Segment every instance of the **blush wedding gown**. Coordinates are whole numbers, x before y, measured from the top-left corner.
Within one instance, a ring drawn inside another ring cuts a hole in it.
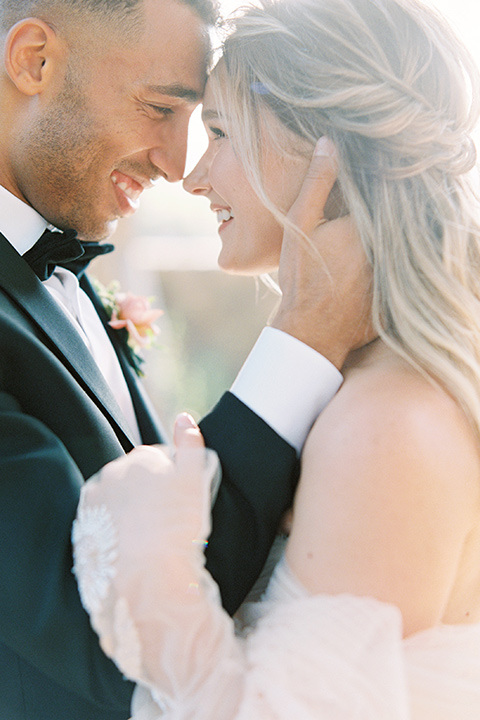
[[[138,683],[132,703],[133,720],[480,720],[480,625],[437,626],[403,639],[400,609],[368,597],[311,595],[296,579],[282,556],[260,601],[245,603],[236,624],[221,608],[218,589],[204,567],[203,548],[209,531],[210,481],[217,459],[212,451],[187,451],[179,454],[173,466],[160,451],[142,447],[125,458],[106,467],[84,487],[73,532],[75,570],[83,602],[104,649],[127,677]]]

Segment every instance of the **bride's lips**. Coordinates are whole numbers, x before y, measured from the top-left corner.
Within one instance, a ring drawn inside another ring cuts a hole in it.
[[[130,215],[134,213],[138,207],[141,194],[146,187],[129,176],[116,170],[110,175],[116,197],[120,210],[122,216]]]
[[[231,208],[223,207],[216,205],[212,205],[211,210],[217,215],[217,219],[220,224],[217,232],[221,232],[229,225],[230,225],[234,218]]]

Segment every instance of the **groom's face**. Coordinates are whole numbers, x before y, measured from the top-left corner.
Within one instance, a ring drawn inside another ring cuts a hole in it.
[[[172,0],[144,0],[144,31],[139,41],[125,46],[105,38],[104,47],[90,55],[88,49],[79,74],[70,63],[62,89],[48,101],[34,105],[25,122],[18,127],[11,148],[11,161],[17,185],[17,193],[53,224],[62,228],[73,227],[86,239],[103,239],[112,233],[119,218],[129,216],[135,211],[142,191],[161,178],[171,182],[181,179],[184,171],[188,123],[191,113],[202,97],[206,72],[207,34],[200,18],[185,4]]]

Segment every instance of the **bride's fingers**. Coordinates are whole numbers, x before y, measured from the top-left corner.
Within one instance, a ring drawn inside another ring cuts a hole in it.
[[[181,413],[176,419],[174,429],[174,443],[177,448],[187,447],[190,448],[201,448],[205,447],[203,437],[199,428],[192,417],[187,413]]]
[[[316,145],[312,159],[305,178],[297,198],[291,208],[289,214],[290,219],[298,226],[308,234],[314,231],[316,227],[324,221],[324,212],[326,204],[337,177],[337,161],[335,147],[328,137],[322,136]]]

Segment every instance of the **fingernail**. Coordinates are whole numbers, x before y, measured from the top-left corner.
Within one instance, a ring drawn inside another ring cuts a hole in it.
[[[187,413],[182,413],[176,417],[176,425],[182,429],[187,429],[198,428],[197,424],[191,415]]]
[[[336,153],[335,147],[331,140],[325,135],[318,140],[314,150],[314,155],[316,156],[333,157]]]
[[[192,417],[187,413],[181,413],[176,419],[173,438],[174,444],[178,449],[183,448],[197,448],[204,447],[204,443],[202,435],[198,426]]]

